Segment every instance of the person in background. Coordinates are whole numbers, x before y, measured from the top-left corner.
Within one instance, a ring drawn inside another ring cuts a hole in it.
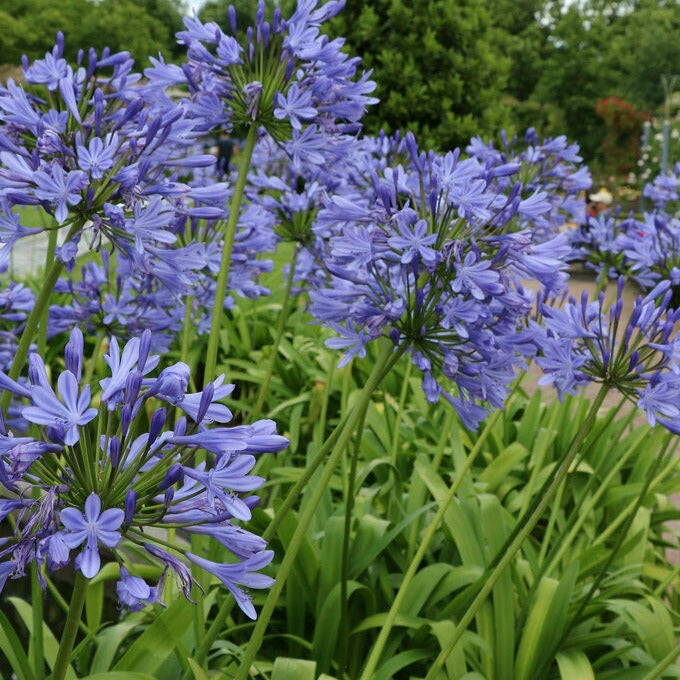
[[[606,188],[602,187],[596,193],[588,195],[587,213],[589,217],[596,217],[601,213],[609,209],[613,201],[613,196]]]
[[[217,169],[220,179],[229,174],[231,159],[236,154],[237,148],[237,142],[224,132],[217,141]]]

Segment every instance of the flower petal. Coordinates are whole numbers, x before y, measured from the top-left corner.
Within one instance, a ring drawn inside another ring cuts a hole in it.
[[[92,492],[85,501],[85,516],[88,522],[95,522],[99,517],[101,510],[101,501],[99,497],[96,493]]]
[[[69,507],[60,511],[60,519],[65,528],[71,531],[84,531],[87,527],[87,523],[82,513],[77,508]]]
[[[88,544],[78,557],[79,567],[84,576],[88,578],[93,578],[99,572],[101,561],[96,545],[92,546],[88,541]]]

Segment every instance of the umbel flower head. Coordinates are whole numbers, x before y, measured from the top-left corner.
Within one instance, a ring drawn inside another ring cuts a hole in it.
[[[670,280],[662,281],[645,296],[638,296],[629,317],[625,319],[623,297],[625,278],[619,276],[616,298],[608,309],[602,292],[595,301],[589,301],[586,291],[579,302],[571,299],[561,307],[538,303],[542,321],[531,323],[531,335],[538,348],[537,363],[545,373],[538,383],[554,385],[560,397],[565,393],[572,393],[580,386],[593,382],[616,389],[645,412],[650,425],[660,424],[676,434],[680,433],[680,338],[674,328],[680,318],[680,311],[669,307],[672,295]]]
[[[409,154],[408,161],[374,169],[364,190],[348,185],[328,197],[313,227],[329,241],[324,263],[329,278],[310,293],[312,314],[338,334],[325,344],[344,351],[344,363],[354,356],[365,356],[367,343],[386,335],[399,345],[408,346],[413,364],[422,371],[425,396],[434,403],[442,396],[452,403],[467,426],[474,427],[486,415],[486,404],[502,408],[515,368],[524,364],[523,355],[532,351],[520,334],[532,300],[519,279],[537,279],[546,291],[559,292],[566,279],[564,257],[570,251],[562,235],[537,245],[528,230],[516,230],[516,217],[524,212],[549,212],[550,206],[523,201],[519,182],[506,197],[493,180],[497,173],[517,173],[517,166],[487,170],[477,159],[461,159],[458,150],[442,155],[420,152],[410,132],[403,140]]]
[[[259,0],[255,23],[245,31],[245,42],[237,40],[236,10],[231,6],[228,13],[229,26],[219,26],[213,22],[203,24],[197,17],[185,18],[186,30],[177,34],[178,41],[186,46],[188,61],[180,67],[157,60],[144,72],[150,82],[148,90],[160,106],[169,101],[164,92],[167,87],[187,86],[191,97],[189,109],[211,126],[227,130],[242,130],[252,126],[264,128],[276,141],[284,143],[291,157],[302,157],[318,165],[323,164],[330,150],[338,157],[343,150],[334,148],[333,136],[356,133],[367,106],[378,101],[368,95],[376,88],[366,72],[356,80],[360,59],[346,55],[341,49],[344,43],[342,39],[331,40],[321,33],[322,24],[337,14],[345,4],[342,0],[321,3],[317,0],[300,0],[292,17],[284,19],[279,8],[275,9],[271,22],[265,19],[265,2]]]
[[[86,55],[81,49],[74,65],[63,58],[64,38],[60,32],[53,50],[37,61],[23,60],[23,85],[10,80],[0,87],[0,239],[4,245],[0,266],[15,241],[36,231],[23,227],[13,209],[18,205],[37,205],[53,217],[59,227],[71,228],[68,244],[57,253],[66,262],[72,261],[81,235],[88,232],[92,244],[106,239],[126,253],[140,258],[159,246],[164,247],[177,241],[172,229],[176,220],[196,212],[202,216],[221,217],[224,209],[202,204],[203,194],[192,195],[192,187],[179,181],[178,169],[212,165],[215,157],[187,151],[201,132],[197,116],[188,117],[180,105],[167,106],[163,111],[154,110],[143,100],[143,90],[136,85],[141,76],[132,72],[133,62],[128,52],[112,53],[106,47],[100,55],[92,48]],[[191,207],[184,201],[177,198],[191,198]]]
[[[134,610],[161,598],[166,571],[173,572],[183,593],[189,599],[193,581],[187,559],[215,575],[234,594],[241,609],[253,619],[256,613],[244,587],[263,588],[272,583],[270,577],[252,573],[269,563],[273,556],[261,538],[243,528],[259,498],[252,494],[265,480],[251,474],[258,453],[282,451],[288,443],[269,419],[250,424],[227,428],[232,413],[221,402],[234,388],[224,384],[222,375],[198,393],[188,393],[189,369],[181,361],[150,377],[160,358],[149,354],[151,333],[129,340],[121,350],[114,338],[104,358],[110,370],[93,400],[89,385],[81,386],[84,338],[78,329],[73,331],[65,350],[65,370],[58,375],[56,392],[50,384],[43,360],[36,354],[29,355],[29,385],[18,384],[0,372],[0,386],[25,401],[23,418],[37,425],[38,437],[18,437],[0,421],[0,482],[9,496],[0,501],[0,522],[15,516],[9,539],[0,544],[0,590],[7,578],[23,576],[30,561],[51,570],[74,564],[88,579],[96,576],[104,559],[117,561],[121,569],[117,590],[121,602]],[[161,539],[169,528],[214,538],[232,553],[226,566],[186,552],[181,541],[172,545]],[[135,574],[135,553],[141,548],[163,568],[159,583],[151,585]],[[195,464],[198,451],[204,452],[202,463]],[[174,419],[176,409],[186,414]]]
[[[495,170],[494,182],[505,194],[512,190],[514,179],[509,175],[497,170],[514,165],[518,167],[522,187],[521,196],[528,201],[519,215],[518,227],[531,229],[536,239],[545,240],[554,236],[565,222],[571,221],[581,224],[587,220],[585,201],[580,195],[591,187],[592,181],[589,169],[584,165],[579,165],[582,161],[577,144],[569,144],[565,136],[541,140],[533,127],[524,134],[523,145],[516,136],[509,140],[504,130],[500,132],[501,144],[497,150],[492,142],[486,143],[479,137],[473,138],[466,149],[469,154],[484,164],[488,171]],[[530,209],[538,203],[549,203],[549,210],[537,211]]]

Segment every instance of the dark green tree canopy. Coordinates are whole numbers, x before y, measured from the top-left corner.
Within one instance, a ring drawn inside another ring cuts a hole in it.
[[[149,55],[154,55],[161,51],[167,55],[177,54],[179,50],[173,35],[182,27],[183,6],[179,0],[101,0],[97,2],[85,0],[3,0],[0,6],[0,64],[19,64],[22,54],[27,54],[30,59],[39,58],[53,46],[57,31],[63,31],[66,39],[66,55],[73,59],[79,49],[93,47],[100,50],[107,45],[114,51],[129,50],[141,69],[147,64]]]
[[[399,0],[375,0],[369,3],[358,0],[348,0],[345,9],[334,21],[335,36],[346,37],[348,53],[362,56],[365,69],[373,69],[373,78],[378,84],[376,95],[382,100],[366,117],[366,130],[374,132],[383,127],[390,131],[398,129],[413,131],[422,144],[445,150],[463,144],[474,134],[494,132],[504,121],[507,112],[499,101],[498,94],[506,84],[510,63],[500,52],[490,15],[485,5],[477,0],[414,0],[410,2]]]

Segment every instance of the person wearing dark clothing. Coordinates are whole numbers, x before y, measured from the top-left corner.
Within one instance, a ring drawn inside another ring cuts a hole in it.
[[[235,141],[230,137],[225,135],[218,140],[217,145],[217,170],[220,177],[222,177],[228,174],[230,170],[230,164],[236,145]]]

